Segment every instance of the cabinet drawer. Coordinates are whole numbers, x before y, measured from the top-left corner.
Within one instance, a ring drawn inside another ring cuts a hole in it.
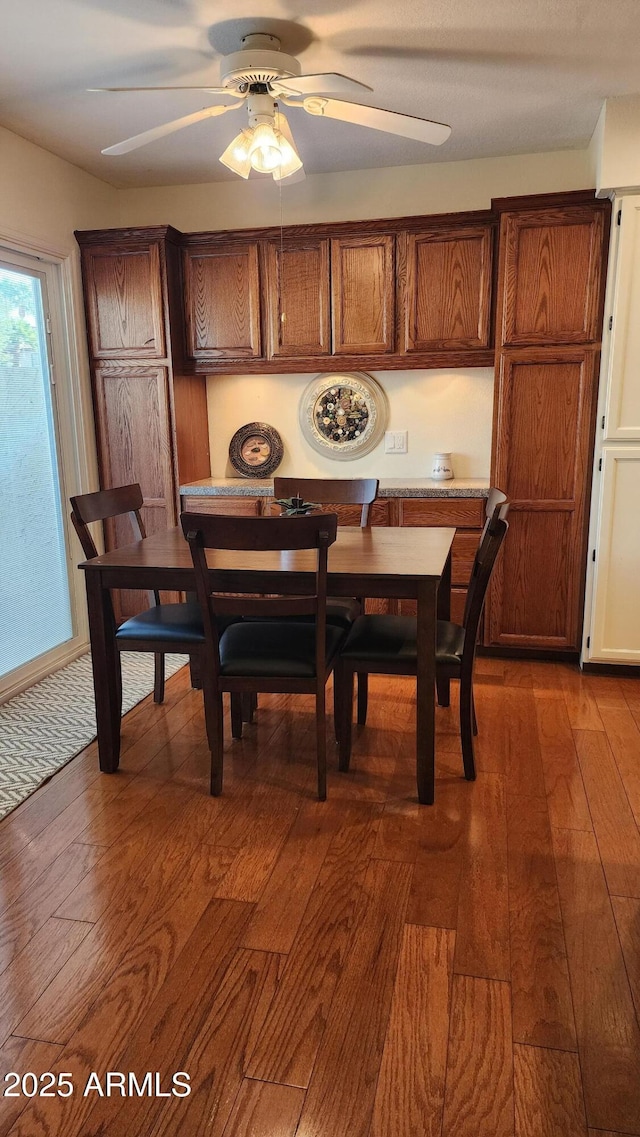
[[[347,527],[351,526],[356,527],[360,525],[361,521],[362,506],[355,504],[338,504],[334,505],[324,504],[321,512],[334,513],[338,514],[338,525]],[[374,526],[390,526],[390,500],[378,500],[372,504],[369,516],[370,524]],[[280,515],[280,507],[272,502],[270,506],[272,514]]]
[[[258,497],[231,496],[227,497],[209,496],[184,496],[182,500],[182,511],[229,516],[260,516],[262,512],[262,498]]]
[[[399,503],[400,509],[400,517],[399,524],[404,527],[425,527],[434,526],[464,528],[483,528],[485,503],[484,498],[443,499],[401,499]]]

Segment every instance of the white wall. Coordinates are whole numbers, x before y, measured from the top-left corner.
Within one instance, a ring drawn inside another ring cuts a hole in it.
[[[79,441],[77,479],[73,492],[97,487],[97,473],[79,253],[73,230],[117,226],[118,190],[0,126],[0,244],[21,251],[35,253],[60,264],[61,284],[64,294],[70,380],[74,403],[75,428]]]
[[[208,398],[212,476],[238,476],[228,462],[228,442],[239,427],[250,421],[267,422],[280,431],[286,453],[278,473],[304,476],[325,475],[342,476],[429,477],[433,452],[451,450],[454,472],[457,477],[489,477],[490,466],[493,384],[493,371],[485,368],[454,371],[389,371],[373,373],[387,394],[390,406],[389,429],[408,429],[408,451],[406,455],[385,455],[383,442],[364,457],[347,462],[333,460],[314,451],[303,438],[298,422],[299,400],[306,386],[315,377],[308,375],[259,375],[213,376],[208,379]]]
[[[283,224],[306,223],[489,209],[492,197],[582,189],[595,185],[593,163],[586,149],[413,166],[310,175],[304,182],[282,187]],[[119,190],[119,224],[126,226],[170,224],[184,231],[203,231],[280,224],[279,189],[270,178],[256,180]]]
[[[107,227],[118,225],[118,190],[47,151],[0,127],[0,233],[18,233],[69,252],[75,251],[74,229]]]

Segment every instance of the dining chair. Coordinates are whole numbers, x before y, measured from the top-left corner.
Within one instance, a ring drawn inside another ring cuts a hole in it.
[[[316,748],[319,800],[326,800],[326,751],[325,688],[346,631],[326,622],[327,554],[337,535],[337,517],[334,513],[285,518],[225,517],[207,514],[182,513],[181,524],[191,551],[205,639],[202,674],[206,727],[211,756],[211,794],[221,794],[223,774],[223,693],[239,694],[264,692],[315,694]],[[267,596],[252,595],[250,567],[252,554],[267,551],[289,552],[296,550],[316,550],[313,592],[301,597],[293,579],[289,590],[285,573],[278,578],[279,593]],[[242,562],[248,575],[237,574],[233,584],[233,596],[212,591],[206,550],[238,550],[248,554]],[[232,624],[220,635],[218,620],[231,612],[251,619]],[[242,720],[232,709],[232,730],[234,737],[242,737]],[[291,620],[292,616],[313,617],[313,622]]]
[[[113,616],[115,642],[118,651],[154,652],[154,701],[159,704],[164,700],[164,653],[172,652],[196,655],[204,648],[204,636],[199,606],[196,601],[168,604],[161,603],[159,593],[155,590],[149,593],[150,607],[117,626]],[[128,517],[133,540],[142,540],[146,535],[140,512],[143,502],[142,490],[138,484],[133,484],[71,497],[71,520],[78,535],[85,557],[90,560],[99,554],[88,526],[94,522],[120,517]]]
[[[480,548],[486,534],[488,526],[497,506],[507,502],[507,495],[497,487],[490,487],[485,503],[485,520],[478,544]],[[441,670],[436,679],[437,702],[439,706],[446,708],[450,706],[450,680]],[[474,723],[475,721],[475,710],[474,712]]]
[[[496,506],[475,556],[462,624],[437,620],[436,649],[436,676],[460,680],[460,727],[464,772],[467,780],[475,780],[473,735],[477,733],[473,697],[473,671],[479,624],[488,585],[497,556],[508,529],[506,518],[509,504],[505,502]],[[417,663],[417,621],[415,617],[383,615],[363,615],[356,620],[342,648],[335,672],[335,682],[341,686],[338,707],[340,718],[338,733],[340,770],[347,771],[350,764],[354,673],[415,675]]]
[[[370,510],[378,494],[379,480],[372,478],[314,478],[274,477],[274,498],[279,499],[299,498],[322,505],[361,505],[360,528],[370,527]],[[364,613],[364,598],[328,597],[327,602],[327,622],[348,630],[358,616]],[[358,722],[366,722],[368,695],[368,674],[358,674],[357,696]]]

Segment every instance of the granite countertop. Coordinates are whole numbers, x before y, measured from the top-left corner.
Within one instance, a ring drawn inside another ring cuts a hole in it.
[[[429,478],[388,478],[380,480],[379,498],[463,498],[488,496],[490,484],[488,479],[468,479],[456,478],[446,481],[440,481]],[[257,496],[268,497],[273,496],[273,479],[225,478],[221,477],[204,479],[180,487],[180,494],[192,496]]]

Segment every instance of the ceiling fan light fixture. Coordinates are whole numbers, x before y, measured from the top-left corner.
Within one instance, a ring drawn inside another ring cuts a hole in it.
[[[231,141],[219,159],[227,168],[247,180],[252,169],[262,173],[269,173],[279,182],[302,169],[302,161],[299,156],[286,117],[277,111],[271,123],[265,122],[246,128]]]
[[[276,112],[275,119],[275,128],[279,143],[281,155],[281,164],[272,174],[275,181],[281,181],[302,169],[303,164],[298,152],[286,117],[280,112]]]
[[[228,169],[247,180],[252,167],[249,151],[253,132],[249,129],[245,129],[232,140],[219,159]]]
[[[252,168],[261,173],[272,173],[275,169],[281,167],[282,157],[280,142],[272,125],[268,123],[260,123],[252,129],[252,138],[249,148],[249,157]]]

